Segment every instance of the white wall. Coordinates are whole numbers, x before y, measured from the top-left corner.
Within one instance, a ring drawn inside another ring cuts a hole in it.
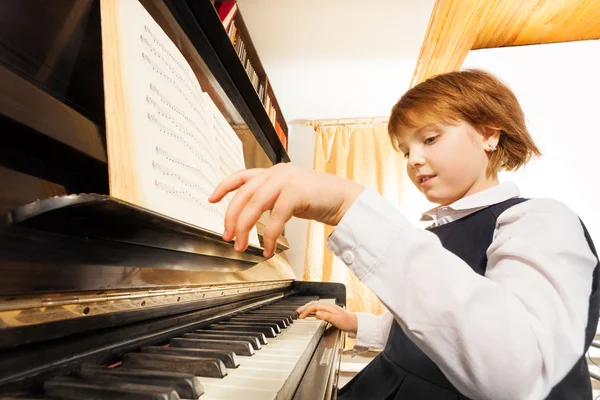
[[[431,0],[379,0],[375,1],[353,0],[237,0],[240,10],[282,110],[287,120],[306,119],[311,120],[386,116],[401,94],[408,88],[435,1]]]
[[[301,124],[290,124],[288,127],[288,142],[289,154],[292,164],[304,168],[313,169],[315,138],[315,132],[312,127]],[[303,275],[308,229],[308,220],[293,218],[286,224],[285,235],[290,245],[290,249],[286,251],[287,257],[298,280],[302,280]]]
[[[600,110],[600,41],[590,41],[478,50],[470,52],[462,68],[479,68],[491,72],[503,81],[514,91],[522,106],[531,133],[544,155],[541,159],[533,161],[520,172],[501,174],[501,180],[511,180],[519,184],[523,197],[550,197],[564,202],[577,212],[585,223],[596,243],[600,245],[600,204],[598,197],[600,182],[598,175],[600,171],[600,125],[598,121]]]
[[[525,113],[529,130],[544,154],[541,159],[532,161],[525,169],[516,173],[501,173],[501,181],[511,180],[518,183],[524,197],[550,197],[564,202],[577,212],[584,221],[596,243],[600,245],[600,205],[595,195],[600,187],[600,180],[596,175],[600,168],[597,154],[600,150],[600,125],[597,121],[600,110],[600,100],[596,97],[600,92],[600,41],[554,44],[479,50],[470,52],[462,68],[481,68],[494,74],[510,86],[519,99]],[[290,124],[289,146],[292,163],[305,168],[313,168],[315,131],[311,127],[300,124]],[[292,248],[286,252],[297,278],[302,280],[308,225],[307,221],[293,218],[286,226],[286,235]],[[400,205],[401,210],[416,226],[421,213],[434,205],[425,200],[422,194],[407,181],[405,196]]]

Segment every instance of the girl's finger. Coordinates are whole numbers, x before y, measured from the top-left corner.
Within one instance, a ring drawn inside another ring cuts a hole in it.
[[[261,182],[260,186],[256,189],[241,211],[236,222],[235,228],[236,242],[235,247],[236,251],[244,251],[247,247],[249,233],[266,210],[272,209],[280,194],[281,185],[278,179],[272,177],[265,181]]]
[[[248,201],[254,194],[257,189],[269,178],[269,174],[267,172],[259,174],[256,174],[242,186],[237,191],[229,203],[225,214],[223,239],[227,241],[231,240],[235,237],[237,223],[239,216],[245,208]]]
[[[343,329],[345,324],[344,318],[344,314],[338,313],[333,313],[326,311],[317,311],[316,316],[317,318],[325,321],[328,322],[338,328]]]
[[[329,313],[335,313],[338,311],[336,306],[328,303],[316,302],[312,304],[311,304],[297,317],[302,319],[309,315],[318,311],[325,311]]]
[[[294,201],[297,201],[297,195],[288,191],[282,191],[277,198],[265,228],[263,237],[264,243],[264,257],[270,257],[275,251],[277,240],[283,231],[285,224],[290,220],[293,215],[295,207]]]
[[[264,172],[266,169],[259,168],[254,169],[240,170],[224,179],[215,189],[209,198],[209,202],[214,203],[218,202],[230,192],[236,190],[247,182],[254,177]]]
[[[296,312],[299,314],[301,314],[303,310],[311,304],[312,304],[316,301],[313,300],[297,308]]]

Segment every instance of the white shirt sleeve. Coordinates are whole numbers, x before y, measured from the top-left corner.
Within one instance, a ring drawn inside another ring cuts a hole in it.
[[[358,321],[358,326],[355,345],[353,350],[353,354],[371,349],[382,349],[385,347],[392,324],[393,320],[393,316],[388,310],[382,314],[378,316],[369,313],[359,312],[355,313]]]
[[[366,189],[351,207],[329,239],[329,248],[379,297],[415,344],[435,362],[454,386],[466,396],[481,399],[543,399],[568,372],[583,353],[593,269],[597,262],[587,243],[578,217],[568,207],[554,200],[531,200],[511,207],[498,218],[492,244],[487,251],[488,261],[486,276],[478,275],[460,258],[443,248],[435,233],[414,228],[400,212],[375,192]]]

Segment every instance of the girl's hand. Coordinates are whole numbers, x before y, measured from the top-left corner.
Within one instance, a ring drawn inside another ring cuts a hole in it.
[[[356,315],[334,304],[321,302],[311,302],[298,308],[297,312],[300,318],[302,319],[315,312],[316,317],[329,323],[341,330],[346,332],[357,333],[358,325],[358,320]]]
[[[285,224],[292,216],[319,221],[333,226],[337,224],[364,188],[355,182],[329,174],[311,170],[305,170],[282,162],[268,169],[258,169],[242,170],[228,177],[219,184],[208,200],[213,203],[220,201],[227,193],[237,190],[226,211],[223,239],[229,241],[236,237],[235,250],[241,252],[247,248],[249,232],[255,225],[265,210],[272,210],[264,232],[264,256],[269,257],[274,253],[277,239],[282,232]]]

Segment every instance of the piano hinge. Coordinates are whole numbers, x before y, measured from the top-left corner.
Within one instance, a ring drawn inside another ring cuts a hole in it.
[[[218,297],[235,296],[255,292],[284,288],[291,285],[292,280],[279,280],[281,281],[257,282],[230,284],[219,284],[196,287],[172,288],[131,291],[124,292],[120,291],[102,293],[71,295],[63,295],[59,294],[36,297],[13,297],[0,299],[0,327],[6,324],[5,313],[12,313],[24,310],[42,309],[45,314],[52,314],[47,308],[62,308],[72,313],[81,305],[83,315],[96,315],[100,313],[120,311],[153,306],[161,306],[191,302],[203,299],[213,299]],[[98,305],[96,313],[91,305]]]

